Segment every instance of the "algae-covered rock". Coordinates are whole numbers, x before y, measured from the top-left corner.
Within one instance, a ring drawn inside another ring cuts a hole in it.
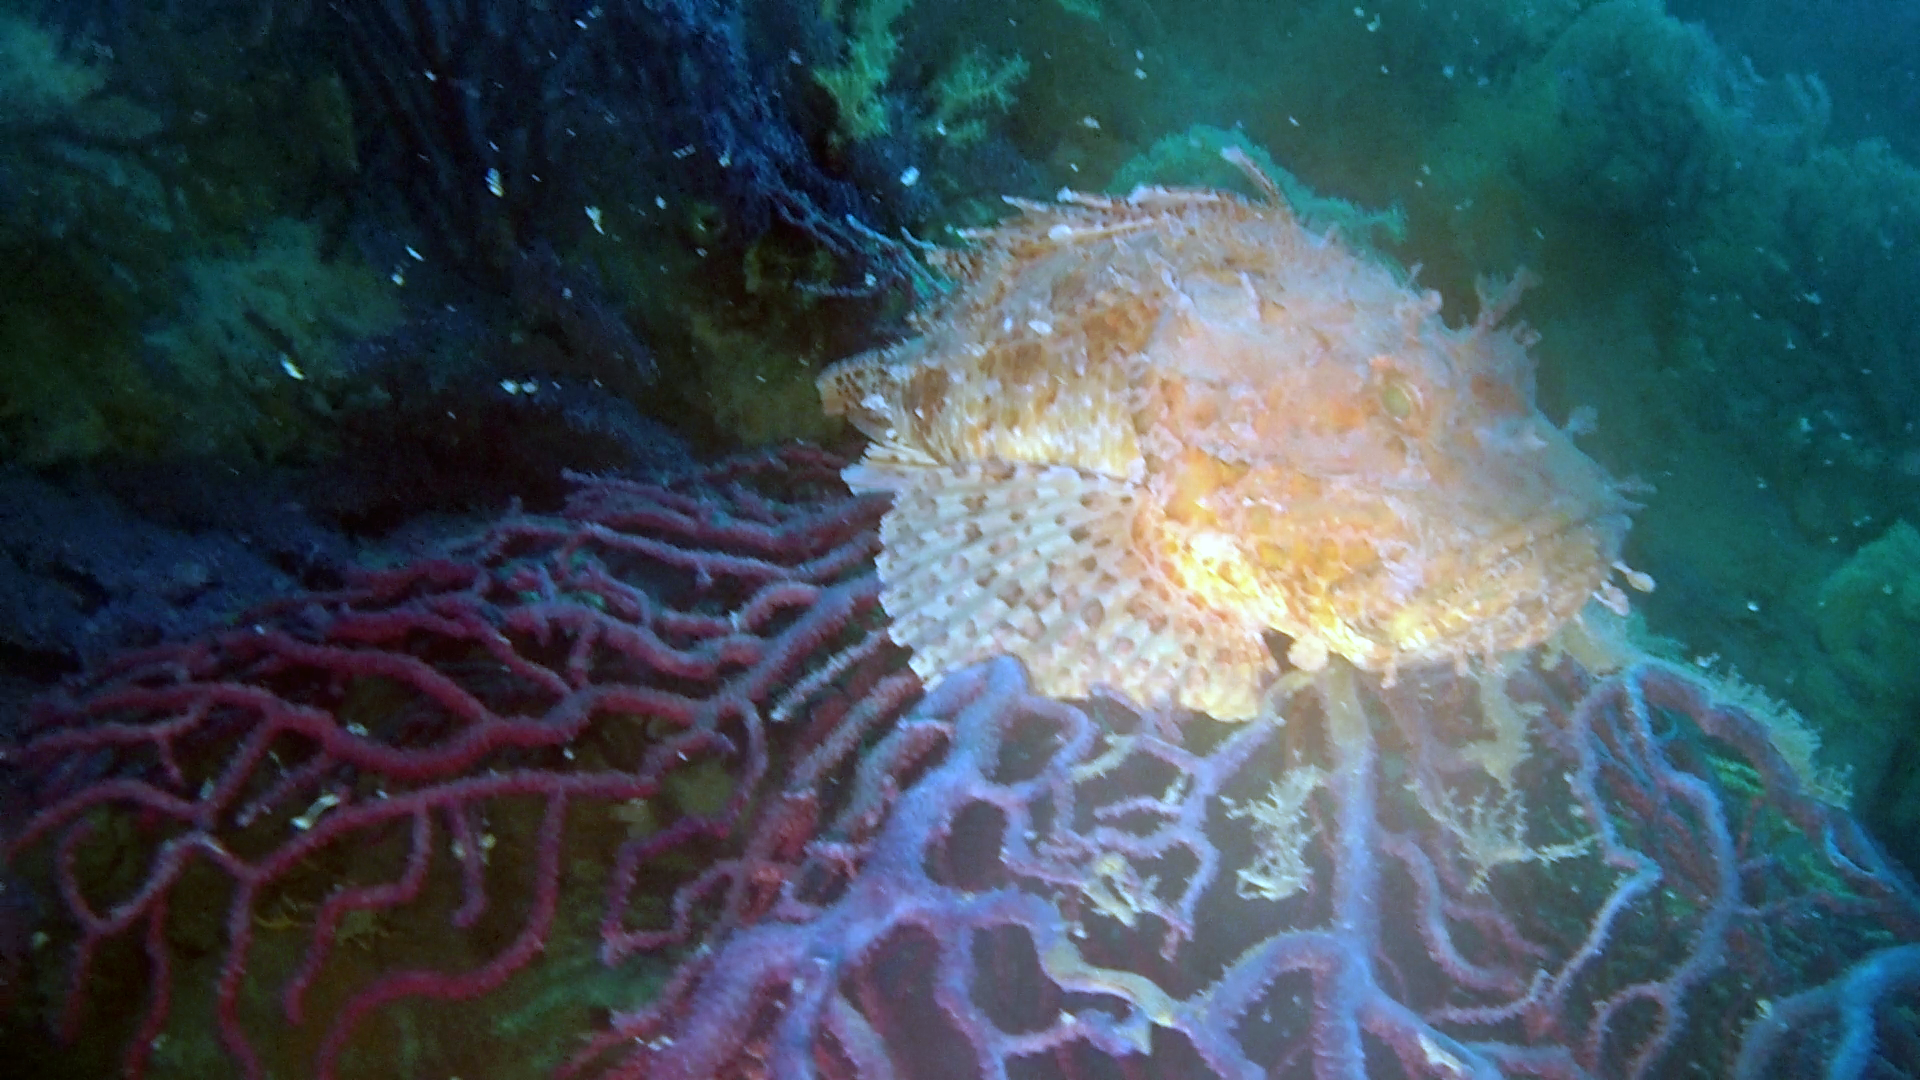
[[[1876,715],[1893,717],[1920,706],[1920,531],[1902,520],[1863,548],[1824,581],[1815,615],[1823,646],[1856,695]]]
[[[401,315],[395,287],[353,254],[324,254],[319,229],[310,223],[284,218],[266,224],[250,248],[227,255],[187,259],[181,268],[187,284],[176,318],[147,336],[147,343],[192,416],[191,435],[182,436],[188,450],[219,453],[246,448],[270,458],[293,452],[314,433],[313,421],[348,403],[356,392],[352,372],[342,366],[343,352],[353,343],[392,329]]]
[[[104,86],[107,78],[99,66],[80,61],[63,50],[53,32],[15,16],[0,13],[0,102],[6,107],[0,114],[0,130],[30,128],[62,120],[89,102]]]

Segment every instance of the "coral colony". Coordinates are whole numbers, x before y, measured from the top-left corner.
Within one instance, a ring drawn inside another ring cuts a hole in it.
[[[1127,702],[1099,690],[1075,705],[1037,696],[1012,658],[949,672],[925,692],[883,630],[875,556],[884,499],[847,495],[827,454],[798,450],[724,463],[670,485],[584,479],[562,517],[514,516],[442,554],[272,607],[225,634],[125,657],[42,703],[29,740],[6,751],[38,802],[5,831],[10,919],[26,895],[45,909],[39,945],[16,957],[15,993],[41,992],[76,1056],[115,1047],[98,1072],[351,1076],[402,1074],[714,1077],[1878,1077],[1920,1070],[1920,899],[1768,722],[1689,672],[1641,657],[1610,660],[1590,636],[1536,650],[1501,673],[1431,664],[1385,680],[1335,661],[1250,723]]]
[[[145,1006],[125,1049],[124,1072],[140,1076],[165,1043],[159,1036],[184,993],[211,991],[220,1044],[247,1076],[334,1071],[341,1051],[368,1015],[402,998],[472,999],[496,987],[547,949],[574,862],[603,864],[609,960],[642,939],[622,924],[641,872],[766,822],[745,816],[775,784],[772,733],[833,745],[896,713],[918,689],[911,676],[885,673],[880,640],[865,630],[878,601],[870,567],[878,505],[844,494],[829,460],[801,451],[717,468],[671,490],[608,481],[583,484],[561,520],[512,519],[443,556],[368,575],[346,590],[289,601],[218,637],[130,656],[42,706],[35,737],[6,758],[36,782],[41,810],[4,837],[10,868],[28,872],[75,923],[60,1026],[69,1037],[100,1018],[88,1001],[128,963],[144,968]],[[442,964],[398,964],[352,990],[306,1042],[310,1061],[268,1069],[265,1054],[286,1052],[286,1035],[247,1024],[264,953],[279,964],[275,1006],[296,1029],[341,966],[363,974],[366,937],[389,959],[403,924],[428,937]],[[770,883],[728,874],[720,861],[689,889],[750,909]],[[204,932],[221,940],[219,961],[186,975],[177,937]],[[561,852],[572,832],[599,825],[588,847]],[[684,809],[704,785],[724,789],[697,813]],[[792,858],[792,850],[752,847],[741,858]],[[810,838],[797,822],[781,844]],[[129,942],[137,956],[106,955]]]

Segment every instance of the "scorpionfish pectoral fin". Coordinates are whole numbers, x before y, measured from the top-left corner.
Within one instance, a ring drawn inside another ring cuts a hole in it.
[[[893,641],[912,650],[912,668],[925,680],[999,653],[1022,658],[1038,688],[1053,697],[1080,698],[1101,685],[1142,702],[1175,703],[1225,719],[1251,718],[1277,667],[1259,628],[1197,603],[1190,594],[1171,585],[1136,538],[1144,491],[1125,479],[1070,465],[995,461],[932,463],[882,456],[845,471],[853,489],[893,491],[895,504],[884,519],[878,568]]]

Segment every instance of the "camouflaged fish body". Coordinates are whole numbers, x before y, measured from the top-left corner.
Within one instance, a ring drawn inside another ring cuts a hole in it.
[[[1491,655],[1540,642],[1595,594],[1622,603],[1609,579],[1627,523],[1627,505],[1605,473],[1535,409],[1524,333],[1496,327],[1512,295],[1490,302],[1472,327],[1448,328],[1436,292],[1419,293],[1336,239],[1303,229],[1277,197],[1263,205],[1223,192],[1144,189],[1123,200],[1073,195],[1059,205],[1019,203],[1020,217],[970,236],[972,248],[945,256],[960,287],[917,321],[918,337],[838,363],[819,379],[826,410],[848,416],[874,442],[846,477],[855,489],[893,491],[879,566],[891,631],[923,678],[999,652],[1019,656],[1045,693],[1076,698],[1100,683],[1147,702],[1175,701],[1227,719],[1251,716],[1278,667],[1264,637],[1270,629],[1290,639],[1289,662],[1312,670],[1334,653],[1372,671]]]

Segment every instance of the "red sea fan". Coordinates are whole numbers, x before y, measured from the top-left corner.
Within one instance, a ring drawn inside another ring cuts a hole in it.
[[[50,918],[29,979],[65,1037],[90,1036],[64,1062],[81,1073],[92,1048],[124,1044],[119,1070],[137,1077],[153,1066],[218,1067],[207,1035],[249,1077],[438,1069],[442,1075],[499,1075],[461,1014],[408,1003],[489,998],[488,1009],[574,1032],[591,1026],[590,1002],[539,1011],[563,964],[590,965],[605,942],[629,940],[650,909],[632,893],[716,870],[776,765],[860,707],[885,715],[918,691],[872,626],[878,597],[870,566],[879,503],[846,495],[829,455],[795,450],[721,465],[672,485],[584,480],[561,518],[513,517],[435,558],[368,574],[342,590],[285,601],[220,635],[127,656],[41,702],[26,743],[5,749],[5,764],[39,809],[3,834],[10,897],[35,894]],[[758,903],[755,885],[742,874],[712,900],[731,911]],[[549,1061],[572,1042],[558,1034]]]
[[[873,566],[883,501],[847,495],[832,457],[802,450],[726,463],[669,486],[587,480],[562,518],[513,517],[441,556],[276,606],[221,636],[133,655],[74,682],[41,706],[33,736],[4,759],[38,807],[5,832],[7,920],[33,916],[46,944],[30,951],[7,1034],[28,1034],[34,1007],[78,1042],[27,1060],[39,1073],[382,1076],[1037,1080],[1044,1077],[1264,1078],[1862,1078],[1920,1073],[1920,897],[1850,818],[1808,789],[1761,722],[1690,672],[1644,659],[1607,675],[1538,649],[1500,671],[1404,668],[1393,684],[1337,661],[1243,724],[1095,693],[1076,705],[1040,696],[1006,657],[941,675],[926,696],[884,633]]]

